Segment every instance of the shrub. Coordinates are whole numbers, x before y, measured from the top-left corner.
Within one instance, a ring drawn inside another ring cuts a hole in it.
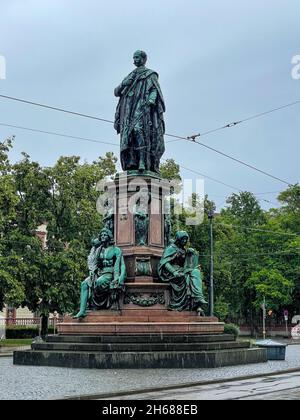
[[[223,297],[218,297],[220,298],[217,298],[214,309],[214,314],[221,320],[219,321],[224,321],[228,315],[229,313],[229,305],[225,300]]]
[[[225,324],[224,329],[224,333],[227,334],[231,334],[235,336],[236,339],[239,336],[240,332],[240,331],[239,327],[234,324]]]

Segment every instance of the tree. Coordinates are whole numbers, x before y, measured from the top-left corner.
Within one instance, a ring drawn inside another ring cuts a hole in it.
[[[227,200],[228,208],[222,211],[222,215],[230,220],[235,222],[243,227],[249,227],[263,224],[265,220],[263,210],[262,210],[258,201],[252,192],[245,191],[238,194],[234,193]]]
[[[115,174],[116,157],[110,152],[90,164],[86,162],[81,163],[79,156],[61,157],[53,167],[43,168],[36,162],[32,161],[29,155],[23,153],[20,161],[12,165],[8,158],[8,153],[13,144],[10,139],[0,145],[0,261],[1,265],[0,276],[0,306],[5,302],[15,306],[26,306],[34,312],[38,311],[46,322],[50,312],[57,311],[61,313],[72,312],[77,305],[79,287],[86,274],[86,260],[91,241],[98,233],[102,225],[102,216],[95,211],[98,194],[96,187],[98,182],[104,178]],[[47,223],[48,235],[47,249],[43,249],[41,243],[36,236],[37,227],[43,222]]]
[[[113,154],[109,153],[90,164],[85,162],[81,165],[79,156],[61,157],[52,168],[41,168],[36,162],[31,162],[28,155],[24,155],[23,160],[14,166],[16,179],[18,180],[19,191],[22,201],[22,208],[19,213],[20,219],[18,224],[24,234],[28,234],[33,227],[46,220],[48,232],[48,241],[46,250],[33,248],[25,253],[26,263],[32,267],[30,275],[26,277],[25,285],[26,297],[23,304],[33,311],[40,311],[45,326],[49,313],[56,311],[63,313],[74,311],[78,300],[78,292],[80,284],[86,274],[86,259],[91,240],[97,235],[101,227],[102,217],[96,210],[97,193],[96,186],[100,180],[115,173],[116,158]]]
[[[180,166],[173,160],[175,159],[167,159],[164,163],[160,165],[160,173],[162,178],[164,179],[173,180],[177,180],[181,181],[180,168]]]
[[[254,291],[255,297],[252,303],[256,310],[258,310],[265,298],[268,304],[268,308],[275,310],[279,310],[283,305],[287,305],[291,302],[292,298],[293,282],[287,279],[281,274],[279,270],[269,270],[264,268],[257,272],[252,273],[251,277],[249,278],[245,284],[245,288],[249,288],[249,289]]]
[[[15,188],[15,181],[12,172],[12,167],[8,158],[8,154],[13,145],[13,136],[0,143],[0,268],[0,310],[2,310],[5,303],[12,305],[20,305],[24,297],[24,289],[23,284],[17,274],[20,270],[23,264],[21,257],[15,257],[8,252],[10,244],[8,240],[11,231],[16,225],[17,206],[19,201]]]

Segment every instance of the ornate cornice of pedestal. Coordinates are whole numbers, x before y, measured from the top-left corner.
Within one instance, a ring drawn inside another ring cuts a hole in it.
[[[147,256],[151,257],[153,256],[157,257],[161,257],[163,253],[163,247],[161,246],[142,247],[134,246],[122,246],[122,249],[124,257],[129,256]]]

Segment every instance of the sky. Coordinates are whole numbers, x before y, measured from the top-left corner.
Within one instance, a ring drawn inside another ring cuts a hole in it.
[[[148,67],[158,72],[167,107],[165,116],[167,133],[185,136],[207,131],[295,101],[300,100],[300,81],[292,78],[292,58],[300,53],[299,37],[300,0],[109,0],[0,0],[0,57],[6,61],[6,79],[0,80],[0,94],[21,98],[113,120],[117,101],[112,91],[133,68],[132,55],[139,48],[148,53]],[[14,161],[20,159],[22,150],[44,166],[53,165],[61,155],[77,155],[90,162],[110,150],[119,155],[118,138],[112,125],[6,100],[0,98],[0,123],[15,125],[111,142],[116,146],[79,141],[0,126],[0,140],[16,134],[15,144],[11,157]],[[202,142],[259,168],[293,184],[299,182],[299,104],[228,129],[219,131],[202,138]],[[263,208],[276,207],[278,192],[287,188],[287,185],[254,171],[202,147],[184,140],[173,142],[167,136],[165,159],[172,158],[182,166],[232,186],[228,187],[205,178],[205,191],[219,208],[224,206],[227,196],[239,189],[255,192]],[[199,175],[182,168],[182,177],[195,180]]]

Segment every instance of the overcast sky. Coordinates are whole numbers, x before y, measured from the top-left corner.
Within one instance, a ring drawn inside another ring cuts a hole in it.
[[[300,4],[298,0],[87,0],[0,0],[0,54],[6,58],[6,80],[0,80],[0,93],[106,118],[113,119],[117,101],[112,91],[133,68],[132,55],[137,48],[148,52],[148,67],[158,71],[167,107],[166,118],[167,132],[185,136],[209,130],[223,125],[300,99],[300,81],[292,78],[292,57],[300,54]],[[299,116],[300,104],[295,106],[202,138],[204,143],[243,160],[292,183],[299,182]],[[194,144],[181,141],[167,143],[165,158],[173,158],[184,166],[241,189],[261,193],[259,197],[276,203],[276,192],[285,189],[285,185]],[[0,99],[0,122],[72,135],[93,138],[119,144],[112,125]],[[89,161],[111,150],[118,154],[118,147],[77,141],[0,126],[0,140],[15,133],[16,141],[12,157],[15,161],[24,150],[43,165],[52,165],[60,155],[77,155]],[[206,192],[220,206],[234,190],[207,179],[205,183]],[[181,170],[184,178],[194,178],[198,176],[186,170]],[[262,201],[263,208],[267,208],[271,205]]]

